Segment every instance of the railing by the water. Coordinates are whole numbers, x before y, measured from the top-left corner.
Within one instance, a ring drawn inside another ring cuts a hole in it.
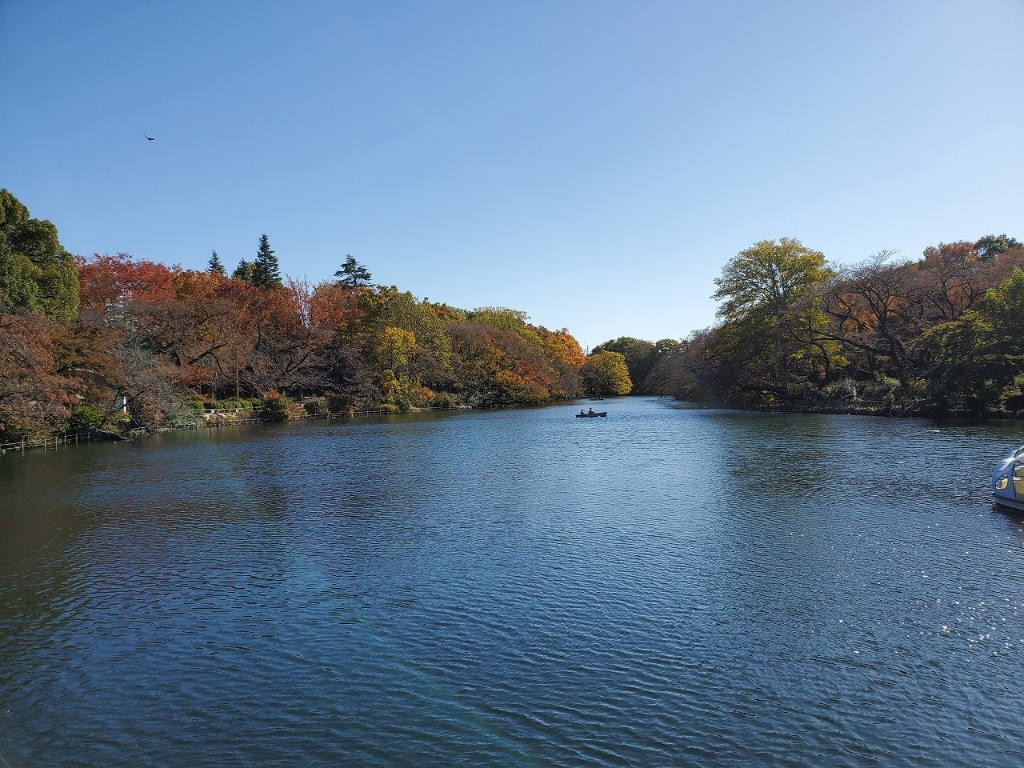
[[[205,409],[202,415],[203,422],[202,427],[209,428],[234,425],[260,423],[264,420],[257,415],[263,410],[261,406],[250,408],[222,409]]]
[[[329,412],[321,414],[312,414],[304,413],[296,417],[301,419],[340,418],[348,418],[360,416],[401,415],[408,413],[465,410],[476,409],[466,406],[428,406],[426,407],[413,407],[405,412],[382,409],[370,410],[356,410],[336,412]]]
[[[14,451],[22,451],[32,449],[55,450],[62,446],[75,445],[93,441],[93,434],[86,432],[54,436],[32,440],[23,440],[14,442],[0,443],[0,455]]]
[[[32,449],[55,450],[60,447],[92,442],[103,442],[115,439],[132,439],[148,434],[148,430],[141,428],[135,428],[119,438],[112,435],[99,436],[91,432],[80,432],[30,440],[0,443],[0,455],[12,452],[24,452]],[[239,425],[268,423],[268,420],[260,417],[261,407],[249,409],[212,409],[204,411],[201,428],[216,428]],[[356,410],[318,414],[301,413],[291,419],[338,419],[368,416],[401,415],[400,412],[381,409],[374,410]],[[420,412],[466,410],[467,406],[433,406],[427,407],[411,408],[408,412]],[[240,417],[247,413],[249,417]],[[207,415],[213,417],[207,420]]]

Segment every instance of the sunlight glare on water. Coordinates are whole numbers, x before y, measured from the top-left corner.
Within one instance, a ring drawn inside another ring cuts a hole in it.
[[[1022,441],[1018,424],[980,425],[840,416],[759,414],[699,409],[652,399],[607,400],[607,419],[573,419],[574,407],[420,415],[169,434],[142,441],[0,457],[0,755],[13,767],[32,765],[680,765],[1017,766],[1024,748],[1024,529],[1019,518],[993,509],[986,485],[994,462]]]

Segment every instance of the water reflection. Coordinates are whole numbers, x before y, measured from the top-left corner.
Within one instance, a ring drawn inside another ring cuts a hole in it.
[[[576,420],[572,406],[172,434],[130,446],[96,446],[0,460],[0,754],[14,764],[192,765],[223,754],[240,763],[514,765],[688,764],[1014,765],[1024,742],[1019,712],[1024,703],[1021,520],[992,510],[986,490],[991,465],[1015,439],[1013,427],[847,417],[750,414],[687,408],[652,400],[608,401],[609,419]]]

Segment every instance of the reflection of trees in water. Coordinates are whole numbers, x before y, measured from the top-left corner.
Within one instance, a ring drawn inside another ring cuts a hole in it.
[[[714,417],[723,440],[727,443],[732,458],[728,465],[729,474],[735,481],[737,496],[756,501],[766,494],[783,500],[794,494],[820,493],[822,484],[835,475],[835,451],[841,447],[838,441],[849,437],[835,422],[835,416],[792,414],[770,414],[718,411]]]
[[[3,663],[36,665],[31,659],[48,659],[55,654],[60,655],[64,632],[74,619],[76,608],[88,600],[88,581],[82,577],[82,542],[96,527],[96,516],[93,510],[73,501],[91,463],[87,456],[88,448],[83,446],[44,453],[0,456],[0,498],[4,499],[0,513],[0,634],[4,639]]]

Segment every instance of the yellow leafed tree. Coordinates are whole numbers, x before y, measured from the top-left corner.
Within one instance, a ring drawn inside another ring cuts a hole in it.
[[[626,395],[631,391],[632,386],[625,358],[620,352],[602,351],[591,355],[583,367],[581,374],[586,391],[598,396],[606,394],[619,395]]]

